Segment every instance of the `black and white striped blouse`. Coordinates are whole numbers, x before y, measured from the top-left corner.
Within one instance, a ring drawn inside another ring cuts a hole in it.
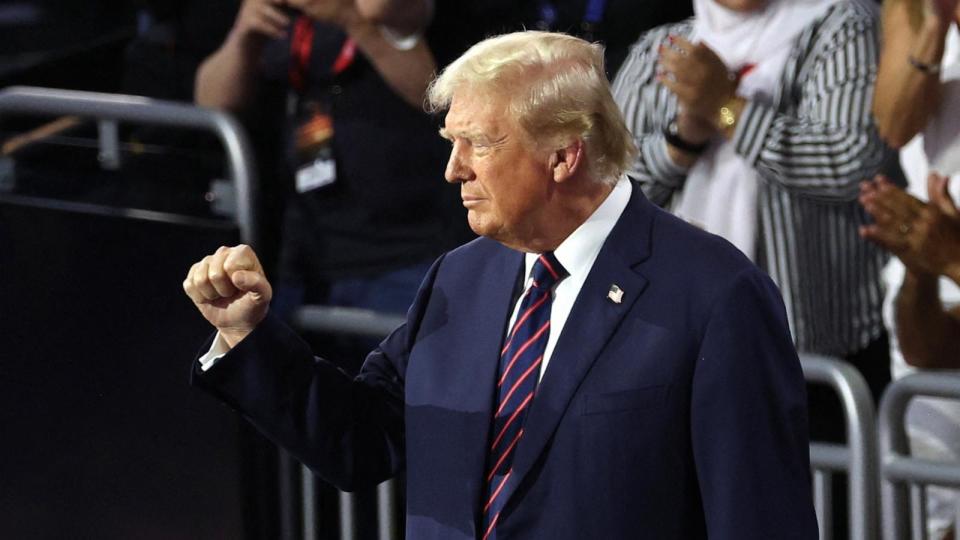
[[[762,178],[758,191],[758,263],[781,288],[798,350],[840,356],[862,349],[882,333],[881,304],[883,296],[880,272],[887,257],[880,249],[858,237],[858,227],[868,218],[856,199],[860,181],[876,173],[886,150],[879,138],[870,112],[878,57],[877,21],[874,12],[853,1],[837,3],[800,35],[789,58],[772,105],[750,102],[740,117],[732,141],[738,154],[754,165]],[[670,161],[662,131],[677,110],[676,98],[655,80],[658,48],[670,33],[687,37],[693,32],[692,20],[651,30],[635,44],[613,83],[614,95],[641,151],[628,173],[639,181],[650,200],[665,207],[685,183],[686,171]]]

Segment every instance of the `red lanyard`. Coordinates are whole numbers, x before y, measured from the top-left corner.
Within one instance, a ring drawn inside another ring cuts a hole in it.
[[[291,60],[289,70],[289,77],[290,83],[299,93],[304,91],[311,57],[315,31],[313,21],[305,15],[301,15],[295,23],[291,40]],[[344,71],[353,63],[356,53],[356,42],[348,36],[342,46],[340,51],[331,68],[334,75],[338,75]]]

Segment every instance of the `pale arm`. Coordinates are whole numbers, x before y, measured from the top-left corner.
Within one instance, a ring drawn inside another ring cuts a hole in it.
[[[423,31],[432,20],[434,5],[434,0],[356,0],[356,8],[361,17],[374,23],[388,27],[400,35],[410,35]]]
[[[356,42],[358,47],[373,65],[383,79],[398,96],[415,108],[422,108],[427,87],[437,70],[436,61],[426,41],[422,38],[410,50],[400,50],[388,41],[377,25],[368,20],[358,18],[344,27]]]
[[[232,33],[220,48],[203,62],[198,70],[195,83],[195,102],[201,106],[226,109],[235,112],[242,109],[251,103],[256,93],[257,83],[257,64],[263,44],[255,42],[260,40],[243,43],[244,39]]]
[[[195,84],[195,101],[198,105],[235,111],[241,110],[252,102],[256,94],[258,77],[258,64],[262,50],[267,40],[280,38],[284,36],[290,20],[284,10],[285,0],[246,0],[241,7],[231,32],[220,48],[203,62],[197,72]]]
[[[882,20],[883,43],[875,94],[873,111],[881,137],[892,147],[898,148],[904,145],[924,127],[940,101],[941,83],[938,75],[926,73],[909,63],[911,58],[928,65],[939,66],[943,55],[945,38],[950,22],[932,14],[925,16],[920,28],[913,28],[909,21],[908,2],[901,0],[885,2]]]
[[[403,34],[406,29],[423,29],[431,22],[432,13],[431,5],[424,0],[282,0],[313,19],[337,25],[349,35],[384,80],[397,95],[416,108],[422,108],[425,90],[436,69],[436,61],[425,40],[421,39],[410,50],[402,50],[386,39],[381,27],[388,27],[398,34]],[[398,12],[405,12],[404,18],[397,16]],[[364,5],[369,11],[361,10]]]

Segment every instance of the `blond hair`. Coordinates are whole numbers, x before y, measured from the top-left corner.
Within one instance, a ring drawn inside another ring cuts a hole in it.
[[[427,92],[428,108],[434,112],[448,108],[456,92],[464,88],[472,92],[485,92],[508,97],[507,111],[539,146],[562,147],[579,138],[585,142],[588,167],[598,180],[613,183],[626,169],[638,151],[613,99],[604,70],[603,47],[565,34],[534,31],[524,31],[489,38],[476,44],[444,70],[431,84]]]

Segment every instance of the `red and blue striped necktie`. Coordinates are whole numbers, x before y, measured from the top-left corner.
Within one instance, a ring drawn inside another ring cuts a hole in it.
[[[524,418],[531,405],[539,378],[540,369],[549,335],[553,287],[568,274],[552,253],[548,252],[539,256],[532,267],[531,284],[522,300],[520,308],[501,352],[496,393],[497,397],[494,414],[485,480],[486,486],[482,520],[483,540],[493,540],[496,536],[495,527],[506,498],[501,496],[512,472],[512,460],[514,451],[523,435]]]

